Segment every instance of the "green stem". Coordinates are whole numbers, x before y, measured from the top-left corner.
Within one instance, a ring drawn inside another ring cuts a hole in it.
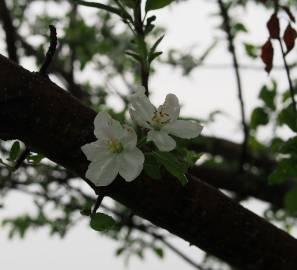
[[[104,10],[117,15],[123,18],[123,13],[121,10],[107,5],[95,2],[87,2],[79,0],[72,0],[77,3],[84,6],[93,7]],[[126,13],[124,16],[127,16]]]

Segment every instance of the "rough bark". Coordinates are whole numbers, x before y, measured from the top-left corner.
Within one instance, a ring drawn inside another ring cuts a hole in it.
[[[297,240],[236,203],[216,189],[191,176],[189,184],[183,187],[174,179],[169,176],[164,177],[161,181],[156,181],[141,175],[137,180],[131,183],[125,183],[120,177],[110,186],[104,189],[109,196],[130,208],[138,215],[165,229],[191,243],[241,269],[258,269],[285,270],[296,269],[297,261]],[[83,178],[88,163],[80,150],[80,146],[93,140],[93,121],[96,113],[85,106],[75,98],[53,83],[35,73],[31,73],[11,62],[4,57],[0,55],[0,139],[20,139],[37,151],[42,153],[52,160],[60,164]],[[94,190],[98,192],[96,188],[90,184]]]

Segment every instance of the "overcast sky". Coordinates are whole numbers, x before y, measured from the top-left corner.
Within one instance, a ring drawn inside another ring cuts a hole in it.
[[[70,232],[65,239],[61,240],[55,237],[49,238],[47,229],[31,232],[30,230],[25,240],[7,240],[7,229],[0,228],[0,256],[2,269],[16,270],[21,269],[36,270],[69,269],[73,270],[90,269],[113,269],[117,270],[125,268],[123,260],[113,256],[117,243],[106,239],[88,228],[86,222],[83,223]],[[160,66],[151,82],[151,88],[157,90],[152,96],[153,102],[157,105],[163,100],[168,92],[175,93],[180,99],[183,106],[182,113],[186,116],[205,117],[213,110],[223,110],[227,116],[220,116],[213,125],[205,127],[204,134],[221,136],[239,141],[242,137],[239,125],[239,108],[233,72],[232,68],[212,69],[205,67],[199,68],[188,77],[182,77],[180,69],[173,70],[167,67]],[[195,44],[197,54],[204,49],[213,41],[214,37],[223,38],[222,32],[214,30],[219,23],[219,19],[209,16],[218,11],[214,1],[192,0],[155,13],[158,17],[157,23],[164,26],[168,29],[164,40],[161,45],[161,49],[165,51],[169,48],[176,48],[184,50]],[[235,14],[247,24],[250,31],[249,35],[241,34],[240,39],[249,42],[263,43],[266,36],[265,21],[268,17],[268,13],[261,8],[250,5],[247,12]],[[271,80],[263,70],[243,70],[244,95],[248,113],[258,104],[257,97],[260,85]],[[168,252],[164,260],[159,260],[155,255],[148,253],[144,263],[135,258],[126,269],[134,270],[143,269],[188,269],[192,268],[174,255]],[[5,210],[0,212],[0,217],[31,211],[32,206],[28,197],[15,193],[8,197]],[[230,56],[226,50],[225,43],[221,43],[206,63],[220,65],[231,65]],[[201,252],[197,249],[180,240],[174,240],[187,254],[199,261]],[[261,61],[252,62],[244,56],[242,49],[240,49],[240,61],[245,64],[261,66]],[[271,75],[275,78],[280,78],[281,86],[286,87],[285,74],[275,70]],[[252,202],[247,205],[259,214],[263,208],[263,204]],[[262,139],[270,135],[268,131],[261,131]],[[33,68],[27,65],[28,69]],[[1,47],[3,53],[3,43]]]

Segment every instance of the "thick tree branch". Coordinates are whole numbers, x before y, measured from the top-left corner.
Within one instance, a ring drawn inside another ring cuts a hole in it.
[[[270,185],[268,181],[267,177],[262,177],[248,173],[241,173],[241,174],[237,172],[219,168],[211,168],[203,166],[200,166],[191,168],[191,173],[200,179],[209,184],[217,188],[222,189],[237,193],[235,194],[256,198],[265,202],[271,203],[273,207],[277,209],[284,207],[284,199],[287,192],[294,187],[295,183],[294,181],[288,180],[280,184]]]
[[[214,188],[191,176],[188,185],[183,187],[173,178],[168,176],[159,181],[153,180],[141,175],[138,180],[128,183],[119,178],[110,186],[103,189],[109,196],[130,208],[138,215],[149,220],[158,226],[162,227],[210,253],[241,269],[256,269],[285,270],[296,269],[297,261],[297,241],[289,235],[242,207]],[[0,138],[5,139],[18,138],[37,151],[42,153],[52,160],[62,165],[83,178],[88,164],[80,149],[81,145],[94,140],[93,131],[93,121],[96,113],[83,105],[76,99],[48,80],[37,74],[31,73],[11,62],[4,57],[0,55]],[[95,191],[99,190],[89,183]]]

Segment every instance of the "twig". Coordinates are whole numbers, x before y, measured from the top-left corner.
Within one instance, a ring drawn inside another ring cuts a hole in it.
[[[3,27],[6,37],[7,50],[9,59],[18,63],[19,59],[17,54],[16,39],[16,33],[10,13],[5,1],[6,0],[0,0],[0,19],[3,23]]]
[[[121,10],[118,9],[111,6],[110,6],[103,4],[95,2],[89,2],[78,0],[74,0],[74,2],[80,5],[91,7],[92,7],[104,10],[117,15],[121,17],[121,18],[125,17],[123,18],[129,19],[129,14],[125,13],[123,14]]]
[[[138,0],[136,4],[135,3],[134,14],[134,25],[136,32],[136,33],[141,40],[145,43],[145,35],[143,27],[142,15],[141,10],[141,1]],[[146,55],[144,60],[143,58],[140,64],[140,71],[141,83],[144,88],[145,88],[146,92],[147,93],[144,94],[149,95],[149,89],[148,85],[149,77],[149,68],[147,64],[147,57]]]
[[[281,50],[283,60],[285,69],[286,72],[289,85],[289,89],[293,107],[293,109],[295,113],[295,115],[297,115],[297,111],[295,97],[295,93],[290,71],[290,68],[288,64],[286,59],[286,55],[282,41],[280,36],[278,36],[277,40],[278,40]],[[280,8],[279,1],[280,0],[273,0],[275,14],[277,14]]]
[[[295,114],[297,115],[296,101],[295,98],[294,88],[292,80],[289,66],[286,59],[286,55],[284,49],[281,39],[279,38],[278,40],[279,42],[282,54],[283,62],[284,60],[284,65],[287,76],[287,77],[289,84],[289,88],[292,101],[292,102],[294,109]]]
[[[52,61],[56,51],[57,43],[57,36],[56,29],[53,25],[49,25],[50,33],[50,45],[45,57],[44,63],[40,69],[39,74],[42,76],[47,77],[49,67]],[[18,169],[25,160],[30,153],[31,149],[27,146],[26,146],[24,151],[21,154],[16,161],[14,168],[15,170]]]
[[[95,215],[97,211],[102,203],[103,200],[105,196],[102,192],[102,194],[99,194],[96,200],[94,207],[92,211],[91,216]]]
[[[241,116],[241,122],[243,130],[244,136],[244,138],[242,144],[242,151],[239,165],[239,170],[241,171],[243,170],[243,166],[245,162],[247,154],[247,149],[249,133],[249,129],[245,119],[245,106],[242,93],[242,86],[239,68],[239,64],[234,43],[234,37],[232,33],[231,25],[227,9],[224,4],[222,0],[218,0],[218,2],[223,20],[224,26],[224,30],[226,31],[228,43],[229,43],[229,49],[232,56],[233,64],[234,69],[236,78],[238,94],[239,104],[240,104]]]
[[[51,63],[53,59],[54,55],[56,51],[57,45],[57,36],[56,29],[53,25],[49,25],[50,33],[50,45],[45,57],[44,63],[40,69],[39,74],[43,76],[47,76],[48,70]]]

